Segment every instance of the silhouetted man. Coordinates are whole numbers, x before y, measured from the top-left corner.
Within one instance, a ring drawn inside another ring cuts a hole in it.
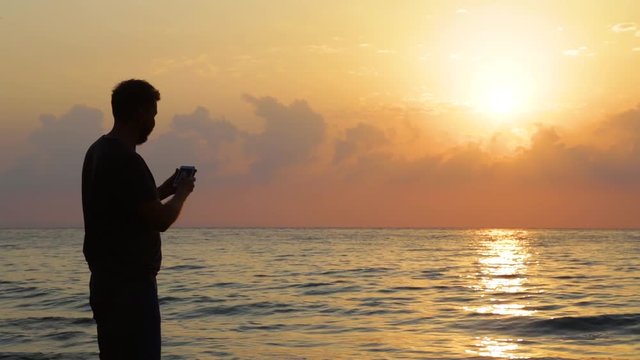
[[[114,123],[112,130],[98,139],[88,150],[85,157],[82,174],[82,198],[85,228],[83,253],[91,271],[90,290],[90,302],[97,328],[100,359],[160,359],[161,338],[160,327],[160,316],[157,292],[156,277],[161,265],[161,242],[159,232],[165,231],[176,220],[185,201],[194,188],[194,178],[183,178],[174,188],[173,181],[177,172],[157,188],[154,179],[143,158],[136,153],[136,146],[145,142],[155,126],[155,119],[160,93],[146,81],[133,79],[119,83],[113,91],[111,101]],[[164,203],[160,202],[172,195],[171,199]]]

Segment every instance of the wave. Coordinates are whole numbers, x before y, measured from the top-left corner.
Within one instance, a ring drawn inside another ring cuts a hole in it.
[[[13,352],[9,353],[5,352],[0,352],[0,360],[78,360],[93,359],[98,357],[98,353],[58,353],[48,354],[37,352]]]
[[[543,331],[580,332],[593,332],[629,330],[636,334],[640,334],[640,314],[613,314],[608,315],[569,317],[562,317],[535,321],[529,326]]]
[[[204,295],[192,295],[190,296],[185,296],[181,297],[175,296],[160,296],[159,301],[160,305],[171,304],[209,304],[223,302],[226,300],[211,297]]]
[[[4,282],[0,284],[1,285],[10,285],[1,287],[2,292],[0,296],[0,299],[8,299],[13,297],[28,298],[34,298],[47,295],[47,292],[37,287],[25,285],[17,282]]]
[[[444,277],[448,271],[447,269],[435,269],[431,270],[422,270],[418,276],[414,276],[414,278],[419,279],[440,279]]]
[[[532,317],[525,317],[521,316],[496,319],[490,315],[473,313],[469,315],[468,321],[463,321],[459,325],[466,328],[470,327],[481,330],[499,331],[524,336],[572,336],[584,334],[603,333],[613,333],[621,335],[640,335],[640,314],[609,314],[590,316],[571,316],[543,319]]]
[[[337,275],[360,274],[378,274],[388,272],[394,270],[393,268],[385,267],[367,267],[363,268],[358,268],[339,270],[333,270],[323,271],[316,274],[312,273],[311,275],[325,275],[323,276],[332,275]]]
[[[195,309],[186,312],[180,315],[181,319],[202,318],[217,315],[226,315],[230,316],[235,315],[246,315],[259,316],[270,315],[278,313],[286,313],[299,311],[300,310],[289,304],[264,301],[265,302],[258,302],[245,304],[229,305],[208,306]]]
[[[308,282],[310,283],[296,284],[291,286],[291,287],[300,288],[307,288],[323,286],[328,286],[333,285],[336,283],[334,282],[331,283],[327,282]]]
[[[162,271],[175,271],[194,270],[205,269],[206,267],[205,266],[197,265],[174,265],[176,266],[167,267],[162,269]]]
[[[0,323],[2,327],[9,326],[14,326],[26,329],[53,328],[62,328],[75,325],[76,326],[90,326],[94,324],[94,320],[90,317],[65,317],[47,316],[45,317],[33,317],[5,319]]]
[[[321,288],[308,290],[302,293],[305,295],[327,295],[339,293],[350,292],[361,292],[361,286],[356,286],[350,285],[352,286],[344,286],[328,288]]]

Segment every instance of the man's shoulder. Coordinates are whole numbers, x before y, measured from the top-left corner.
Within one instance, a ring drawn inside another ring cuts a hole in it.
[[[85,170],[90,170],[91,172],[104,174],[107,173],[126,171],[127,169],[138,168],[146,165],[140,156],[136,152],[129,149],[117,139],[102,136],[93,143],[88,149],[85,156],[84,166]]]
[[[122,151],[127,149],[119,140],[103,135],[96,140],[89,148],[89,150],[104,149],[115,151]]]
[[[90,154],[99,158],[107,157],[108,158],[116,158],[121,159],[126,158],[133,159],[137,158],[137,153],[128,149],[120,140],[108,137],[103,135],[99,138],[88,148],[87,152],[88,156]]]

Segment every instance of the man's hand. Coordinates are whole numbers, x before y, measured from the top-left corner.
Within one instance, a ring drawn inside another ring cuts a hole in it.
[[[172,195],[176,193],[176,187],[174,187],[173,183],[175,179],[179,172],[179,169],[176,169],[172,176],[171,176],[161,184],[158,188],[158,193],[160,200],[163,200]]]
[[[195,177],[191,177],[189,178],[184,178],[180,179],[180,180],[175,188],[175,193],[176,197],[178,197],[186,199],[194,189],[195,185],[196,178]]]

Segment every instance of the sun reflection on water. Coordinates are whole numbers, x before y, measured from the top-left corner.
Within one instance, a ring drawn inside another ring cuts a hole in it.
[[[522,358],[524,357],[517,356],[512,353],[520,347],[518,343],[522,342],[522,339],[493,339],[489,337],[485,337],[481,338],[476,338],[477,342],[475,344],[478,350],[474,351],[469,349],[466,353],[473,353],[485,357],[494,357],[514,359]]]
[[[529,232],[522,230],[509,230],[494,229],[478,231],[478,236],[481,240],[478,264],[480,268],[476,275],[478,284],[473,287],[480,293],[481,304],[465,307],[466,311],[482,314],[490,314],[500,316],[532,316],[536,311],[527,308],[527,304],[523,303],[516,295],[527,291],[527,261],[530,256],[527,241]],[[476,338],[474,349],[467,351],[481,356],[511,358],[520,358],[514,354],[519,350],[519,344],[523,339],[500,339],[489,337]]]

